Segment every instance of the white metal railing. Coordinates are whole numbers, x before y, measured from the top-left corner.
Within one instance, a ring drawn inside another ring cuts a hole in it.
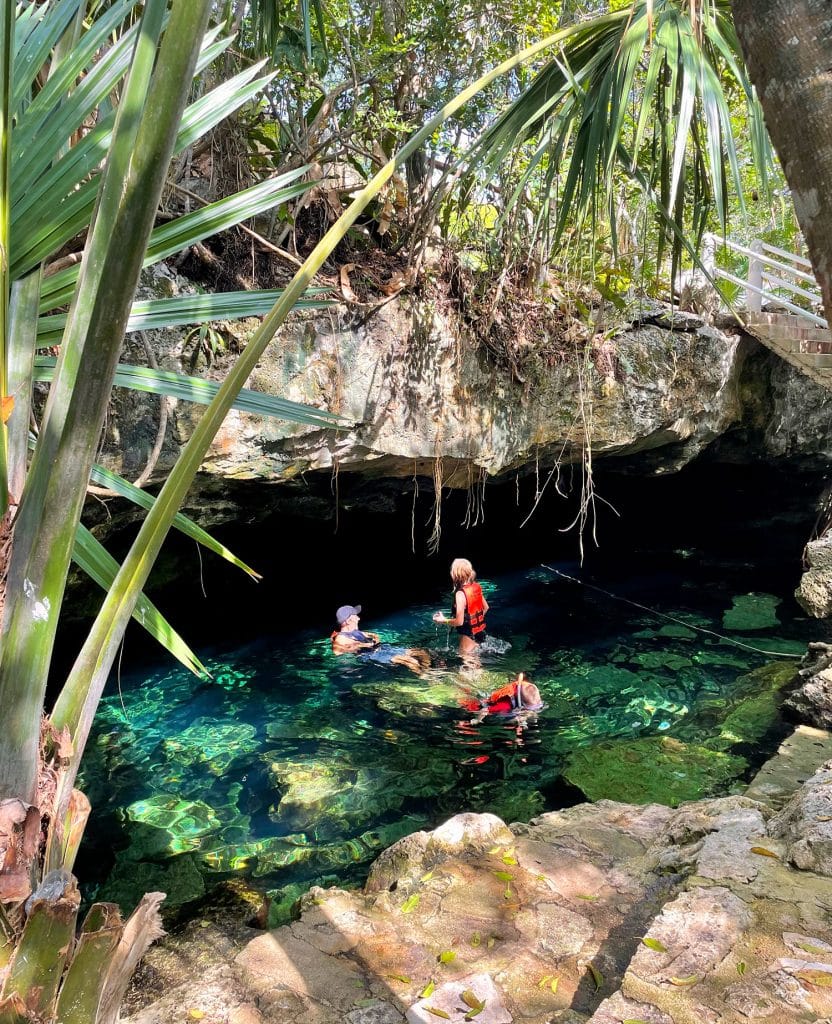
[[[761,241],[753,241],[747,246],[713,234],[706,234],[703,239],[702,261],[705,268],[713,277],[731,282],[744,290],[748,311],[761,312],[764,301],[799,315],[817,326],[827,328],[828,324],[818,311],[822,305],[822,298],[808,259]],[[715,264],[717,247],[724,247],[748,258],[748,277],[744,280]],[[812,305],[809,310],[790,300],[798,297],[805,299]]]

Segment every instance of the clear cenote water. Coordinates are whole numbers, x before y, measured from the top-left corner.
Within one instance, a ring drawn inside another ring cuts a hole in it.
[[[147,889],[162,888],[173,906],[195,899],[219,880],[241,874],[275,895],[276,905],[285,907],[312,882],[343,884],[362,877],[370,860],[396,839],[462,810],[492,811],[513,822],[587,797],[674,802],[739,788],[781,735],[777,693],[795,662],[755,653],[564,580],[537,565],[482,581],[492,607],[488,629],[511,648],[485,657],[478,678],[461,674],[454,636],[431,622],[431,613],[449,598],[437,588],[436,603],[406,606],[380,619],[371,618],[372,595],[354,595],[366,607],[362,625],[392,642],[429,648],[435,666],[420,678],[406,669],[332,656],[328,637],[318,632],[268,638],[205,658],[214,678],[203,683],[169,663],[125,677],[105,695],[90,742],[82,783],[95,808],[79,874],[92,883],[91,895],[131,905]],[[639,575],[591,578],[598,586],[696,625],[767,650],[800,653],[821,628],[804,618],[788,592],[748,594],[749,565],[710,562],[701,552],[679,550],[661,564],[645,564]],[[501,721],[472,726],[460,699],[501,685],[521,669],[539,685],[548,706],[525,730]],[[561,563],[562,571],[579,576],[577,565]]]

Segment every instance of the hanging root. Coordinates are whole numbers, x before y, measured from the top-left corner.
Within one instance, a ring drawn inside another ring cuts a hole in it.
[[[433,522],[432,529],[427,541],[427,549],[429,554],[435,554],[438,550],[441,534],[441,513],[443,478],[443,465],[442,458],[438,456],[434,460],[433,478],[434,488]]]

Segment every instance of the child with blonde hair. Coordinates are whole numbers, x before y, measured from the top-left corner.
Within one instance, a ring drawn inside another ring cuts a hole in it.
[[[433,615],[433,621],[455,627],[459,636],[459,651],[462,656],[473,654],[486,638],[486,628],[485,617],[489,610],[489,605],[482,592],[480,584],[476,582],[476,574],[470,561],[463,558],[457,558],[452,562],[450,575],[454,588],[454,593],[451,617],[439,611]]]

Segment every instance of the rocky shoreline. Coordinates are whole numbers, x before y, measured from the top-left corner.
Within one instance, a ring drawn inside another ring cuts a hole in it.
[[[832,1018],[832,736],[801,725],[760,772],[745,795],[687,802],[675,809],[656,804],[634,805],[605,801],[581,805],[509,826],[493,815],[460,814],[431,832],[416,832],[393,845],[377,859],[362,892],[314,888],[300,900],[298,920],[252,939],[251,929],[230,929],[215,920],[197,918],[149,952],[125,1011],[128,1024],[170,1024],[201,1019],[212,1024],[336,1024],[389,1024],[475,1020],[482,1024],[580,1024],[732,1024],[746,1021],[799,1022]]]

